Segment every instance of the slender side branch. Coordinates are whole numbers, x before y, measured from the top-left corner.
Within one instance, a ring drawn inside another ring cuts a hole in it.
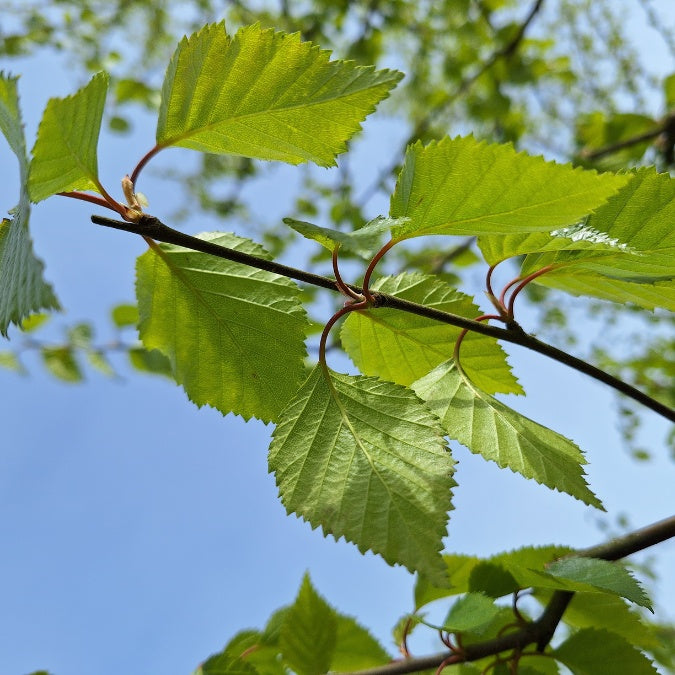
[[[659,136],[668,129],[669,124],[672,126],[675,115],[666,119],[666,121],[654,129],[595,150],[582,150],[580,153],[581,158],[588,160],[595,160],[644,142],[649,141]]]
[[[594,366],[559,349],[541,341],[525,332],[516,324],[509,324],[507,328],[492,326],[464,317],[428,307],[376,291],[372,295],[375,307],[387,307],[401,310],[522,346],[553,359],[608,385],[671,421],[675,422],[675,411],[625,382]],[[340,291],[335,280],[214,244],[170,228],[153,216],[143,215],[137,223],[124,222],[94,215],[90,219],[96,224],[136,234],[148,238],[198,251],[271,272],[333,291]],[[348,286],[358,294],[363,294],[363,289],[357,286]]]
[[[521,650],[534,643],[541,652],[550,641],[567,607],[574,596],[574,592],[556,591],[538,620],[527,624],[517,631],[483,642],[463,646],[461,661],[466,662],[474,661],[506,651],[516,649]],[[675,537],[675,516],[673,516],[623,536],[604,544],[576,551],[574,556],[598,558],[613,561],[617,560]],[[428,656],[398,660],[385,665],[365,670],[351,672],[349,675],[402,675],[424,671],[436,668],[453,654],[450,650]]]

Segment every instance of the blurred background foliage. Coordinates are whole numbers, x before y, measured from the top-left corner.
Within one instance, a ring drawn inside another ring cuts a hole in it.
[[[665,172],[674,168],[675,120],[675,18],[671,3],[652,0],[386,0],[227,1],[221,0],[17,0],[0,2],[0,57],[11,67],[11,58],[52,51],[62,52],[82,83],[93,72],[106,69],[113,77],[106,121],[110,133],[129,134],[140,111],[156,111],[164,70],[178,39],[208,22],[225,19],[229,32],[253,22],[301,35],[334,52],[334,56],[401,70],[407,75],[395,93],[380,108],[364,133],[375,133],[387,119],[387,152],[368,167],[344,154],[335,170],[297,169],[300,179],[294,187],[294,211],[282,214],[336,228],[355,229],[385,210],[407,142],[471,133],[488,141],[511,142],[520,150],[601,170],[617,170],[652,163]],[[533,284],[528,287],[529,307],[524,326],[560,347],[571,349],[671,406],[675,404],[673,318],[631,307],[628,319],[625,307],[568,296]],[[298,237],[274,215],[265,223],[251,205],[259,197],[249,188],[275,168],[246,158],[201,155],[190,168],[162,169],[164,177],[181,188],[185,205],[172,215],[171,226],[187,228],[194,214],[215,216],[222,231],[242,224],[278,258],[292,254],[294,265],[329,271],[327,253],[293,247]],[[21,352],[38,349],[49,372],[66,382],[80,382],[87,365],[114,377],[109,354],[126,351],[134,368],[166,375],[168,366],[161,355],[147,352],[134,340],[134,307],[120,306],[110,313],[117,339],[98,344],[94,326],[83,322],[66,330],[62,340],[47,342],[39,337],[43,318],[27,323],[25,334],[0,354],[0,366],[22,371]],[[445,239],[441,248],[436,241],[390,253],[383,269],[430,272],[481,297],[484,266],[470,238]],[[637,460],[647,460],[651,452],[639,444],[640,409],[621,399],[616,406],[627,447]],[[670,63],[655,63],[631,30],[634,20],[646,24]],[[668,439],[675,459],[675,438]]]

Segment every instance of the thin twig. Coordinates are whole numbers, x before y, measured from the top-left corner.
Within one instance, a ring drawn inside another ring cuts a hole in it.
[[[671,421],[675,422],[675,410],[650,397],[629,384],[592,365],[526,333],[516,324],[509,324],[504,328],[484,324],[465,317],[442,311],[380,292],[371,292],[375,307],[385,307],[401,310],[522,346],[553,359],[608,385]],[[96,224],[136,234],[151,239],[184,247],[267,271],[333,291],[340,292],[335,280],[238,251],[182,233],[165,225],[155,217],[143,215],[138,223],[123,222],[99,216],[92,216],[91,220]],[[363,289],[357,286],[349,285],[352,290],[359,294],[363,294]]]

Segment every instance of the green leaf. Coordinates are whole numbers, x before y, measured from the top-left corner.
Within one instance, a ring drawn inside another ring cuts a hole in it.
[[[252,665],[239,658],[232,656],[227,650],[212,656],[199,667],[192,675],[255,675],[259,672]]]
[[[129,349],[129,360],[132,366],[138,371],[167,376],[165,377],[173,378],[172,368],[171,363],[167,357],[158,350],[148,350],[143,347],[135,347]]]
[[[675,233],[672,226],[675,216],[675,181],[666,174],[658,174],[650,169],[643,169],[632,175],[629,183],[615,196],[588,218],[587,226],[613,240],[623,242],[625,247],[617,247],[612,251],[584,250],[530,254],[525,258],[521,273],[526,275],[550,265],[553,269],[537,279],[537,283],[553,286],[571,293],[589,295],[619,302],[632,302],[650,309],[656,307],[675,308]]]
[[[285,277],[172,245],[161,245],[152,249],[140,257],[137,264],[137,294],[140,320],[139,333],[146,348],[159,350],[170,360],[175,378],[196,405],[211,405],[225,414],[233,412],[247,419],[253,416],[267,422],[272,421],[293,395],[305,374],[304,330],[307,322],[297,286]],[[259,245],[231,234],[208,233],[200,235],[202,239],[259,257],[270,258]]]
[[[225,647],[224,652],[234,658],[239,659],[252,666],[261,675],[286,675],[286,670],[283,665],[278,647],[266,643],[264,634],[254,630],[244,630],[233,637]]]
[[[353,618],[342,615],[337,615],[337,632],[336,643],[330,665],[330,671],[345,672],[370,668],[385,664],[391,661],[391,657],[374,637]]]
[[[280,635],[279,646],[285,662],[299,675],[319,675],[328,672],[336,642],[338,623],[336,613],[313,588],[308,575],[305,576],[294,604],[290,606],[285,614]]]
[[[606,675],[610,673],[614,675],[651,675],[658,673],[649,659],[621,636],[606,630],[589,629],[581,630],[570,637],[552,652],[552,656],[570,669],[576,675]]]
[[[338,247],[345,249],[365,259],[370,259],[381,247],[382,234],[389,231],[393,224],[399,223],[401,221],[388,218],[379,217],[370,221],[360,228],[351,232],[346,232],[318,226],[311,223],[284,217],[283,222],[306,238],[316,241],[326,248],[331,251]]]
[[[494,598],[499,598],[519,590],[521,586],[510,571],[501,565],[496,564],[485,561],[475,566],[471,573],[469,580],[469,589],[473,592],[480,592]]]
[[[484,234],[508,234],[515,232],[549,231],[572,224],[600,205],[629,179],[625,176],[603,174],[553,163],[515,151],[511,145],[488,144],[469,137],[443,140],[424,146],[419,142],[409,147],[390,205],[390,215],[394,218],[409,217],[412,221],[391,231],[395,240],[434,234],[471,235]]]
[[[93,190],[99,192],[97,146],[109,77],[102,72],[95,75],[88,84],[73,95],[62,99],[56,98],[50,99],[44,112],[33,151],[28,182],[28,187],[31,200],[36,203],[56,193],[77,190]]]
[[[549,564],[546,570],[548,574],[563,579],[590,584],[598,589],[616,594],[648,609],[653,612],[650,602],[643,589],[634,577],[621,564],[604,560],[581,557],[573,557],[555,561]]]
[[[344,323],[340,334],[344,349],[364,374],[377,376],[402,385],[409,385],[443,362],[453,357],[454,345],[462,329],[433,320],[393,309],[379,308],[351,312]],[[433,277],[415,273],[383,278],[373,284],[372,289],[433,308],[473,319],[482,313],[470,298]],[[525,393],[511,372],[503,351],[494,339],[470,331],[462,343],[461,360],[463,367],[477,386],[491,393]]]
[[[454,482],[452,476],[454,463],[442,438],[443,432],[436,419],[409,389],[373,378],[343,375],[317,366],[281,415],[270,446],[269,467],[275,474],[281,498],[288,512],[301,516],[314,527],[322,526],[324,533],[351,540],[363,552],[370,550],[381,555],[390,564],[402,564],[411,571],[420,571],[440,585],[443,581],[445,568],[440,554]]]
[[[447,569],[441,586],[436,585],[422,575],[418,575],[414,589],[415,611],[429,603],[442,598],[463,593],[469,591],[469,579],[472,571],[481,561],[479,557],[457,554],[447,554],[442,556]]]
[[[24,374],[25,370],[15,354],[13,352],[1,351],[0,354],[0,368],[4,368],[15,372]]]
[[[6,337],[9,324],[21,325],[31,314],[42,310],[59,309],[59,304],[50,285],[44,281],[43,274],[44,264],[35,256],[28,228],[30,212],[30,202],[26,187],[28,172],[28,165],[17,88],[17,79],[0,74],[0,129],[17,157],[19,164],[21,187],[19,202],[13,213],[12,219],[3,219],[0,223],[0,307],[0,334]]]
[[[207,25],[198,32],[180,42],[168,68],[164,82],[156,138],[159,147],[176,145],[210,153],[226,153],[268,160],[281,160],[295,165],[310,160],[322,166],[333,166],[335,156],[347,149],[345,144],[360,128],[360,124],[403,76],[398,72],[358,66],[351,62],[329,61],[330,53],[300,39],[299,33],[285,34],[255,25],[240,29],[232,39],[226,34],[224,23]]]
[[[111,317],[113,322],[117,328],[122,328],[130,326],[136,326],[139,320],[138,313],[138,309],[136,305],[126,304],[121,304],[114,307],[111,311]]]
[[[47,347],[42,349],[42,355],[43,361],[47,369],[57,378],[65,382],[75,383],[83,381],[83,376],[79,365],[71,348],[69,347]]]
[[[659,642],[652,629],[642,621],[640,615],[621,598],[603,593],[582,593],[575,594],[563,616],[563,621],[570,626],[577,628],[605,628],[624,637],[632,643],[644,648],[658,647]],[[544,595],[542,601],[547,602],[550,595]],[[542,591],[535,593],[535,597],[541,598]]]
[[[500,613],[502,608],[495,605],[492,599],[481,593],[468,593],[457,600],[451,608],[443,623],[443,629],[449,633],[471,631],[476,634],[480,634],[481,630],[494,620]]]
[[[27,333],[33,332],[43,325],[51,318],[49,314],[41,313],[32,314],[21,322],[20,328],[22,332]]]
[[[467,447],[472,452],[539,483],[568,494],[602,510],[602,504],[588,488],[582,467],[586,462],[580,450],[574,443],[557,433],[523,416],[477,388],[456,366],[454,362],[445,362],[411,386],[439,418],[447,434]]]
[[[518,233],[507,235],[485,235],[478,237],[477,242],[485,259],[489,264],[493,265],[512,257],[534,253],[566,251],[588,251],[599,252],[603,254],[612,254],[624,252],[628,249],[627,245],[615,238],[611,238],[605,233],[593,229],[584,222],[576,225],[548,232]]]

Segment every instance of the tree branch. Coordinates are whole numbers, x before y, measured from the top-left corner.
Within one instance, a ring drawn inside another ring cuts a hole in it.
[[[583,150],[578,154],[582,159],[589,160],[595,160],[641,143],[656,138],[666,131],[675,121],[675,115],[669,117],[662,123],[654,129],[643,133],[594,150]]]
[[[507,328],[488,325],[468,318],[431,308],[383,293],[374,292],[375,307],[386,307],[403,311],[516,344],[546,356],[602,382],[647,407],[670,421],[675,422],[675,411],[625,382],[590,364],[528,334],[516,323],[507,324]],[[228,248],[186,234],[168,227],[155,217],[144,215],[136,224],[94,215],[90,219],[96,224],[136,234],[148,238],[202,252],[337,292],[339,288],[335,280]],[[348,286],[359,295],[363,289],[357,286]]]
[[[461,655],[457,654],[454,663],[474,661],[510,650],[521,650],[530,645],[535,644],[538,651],[543,651],[551,639],[565,611],[575,593],[567,591],[555,591],[540,618],[524,626],[518,630],[487,641],[464,646]],[[617,560],[675,537],[675,516],[673,516],[600,545],[576,551],[573,555],[580,557],[589,557],[612,561]],[[353,672],[348,675],[400,675],[419,672],[437,668],[444,660],[453,655],[453,652],[447,651],[427,656],[400,660],[379,667]]]

